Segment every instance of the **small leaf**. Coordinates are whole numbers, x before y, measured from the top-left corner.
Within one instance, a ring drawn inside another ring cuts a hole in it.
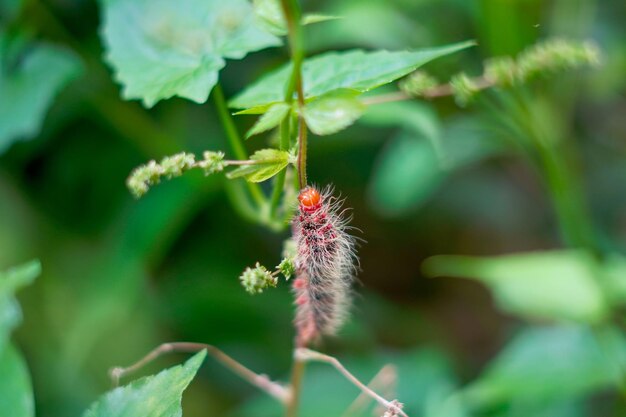
[[[21,354],[10,344],[0,351],[0,408],[2,416],[19,417],[34,417],[34,402],[31,382],[27,366]]]
[[[463,42],[446,46],[415,51],[380,51],[368,52],[360,50],[354,50],[342,52],[330,52],[307,59],[303,64],[302,73],[305,96],[311,98],[340,89],[346,89],[364,92],[391,82],[408,74],[430,61],[440,57],[454,53],[474,45],[474,42]],[[232,99],[229,104],[233,108],[249,108],[275,102],[282,102],[285,88],[291,73],[291,63],[265,76]]]
[[[170,0],[103,0],[102,4],[104,15],[103,39],[107,50],[106,57],[114,69],[116,78],[123,86],[123,96],[127,99],[142,99],[145,106],[150,107],[160,100],[176,96],[184,97],[198,103],[205,102],[218,78],[218,72],[225,64],[225,59],[240,59],[250,52],[281,44],[281,40],[257,27],[251,5],[245,0],[182,0],[174,2]]]
[[[266,113],[271,107],[279,103],[271,103],[269,104],[262,105],[260,106],[256,106],[251,108],[238,111],[232,114],[235,115],[258,115]]]
[[[327,135],[332,134],[344,129],[354,123],[364,112],[366,106],[357,99],[353,93],[335,93],[323,96],[310,102],[305,105],[303,113],[307,124],[311,131],[318,135]]]
[[[15,297],[15,293],[20,289],[32,283],[36,277],[41,273],[41,266],[39,261],[31,261],[27,263],[10,269],[0,273],[0,353],[2,351],[9,338],[11,331],[20,324],[22,317],[21,309]]]
[[[623,367],[626,363],[623,356],[626,351],[626,342],[620,331],[611,328],[597,329],[595,332],[585,326],[564,326],[528,328],[520,332],[499,354],[489,365],[480,377],[461,392],[462,398],[474,407],[491,408],[496,405],[508,403],[513,400],[538,404],[547,403],[557,400],[570,399],[578,395],[591,393],[598,390],[619,386]]]
[[[255,164],[242,166],[228,173],[227,178],[232,179],[242,177],[251,182],[262,182],[274,176],[289,164],[289,152],[272,149],[264,149],[256,152],[251,156],[251,160],[259,162]]]
[[[495,257],[435,256],[426,260],[423,265],[424,272],[430,276],[456,276],[480,280],[491,289],[496,302],[502,310],[527,318],[534,319],[538,318],[595,323],[603,319],[608,312],[607,303],[596,280],[598,271],[592,256],[584,251],[553,251],[515,254]]]
[[[314,14],[307,14],[302,17],[301,22],[302,25],[306,25],[324,22],[334,20],[340,19],[343,17],[339,16],[330,15]]]
[[[249,138],[254,135],[264,132],[273,128],[279,125],[289,112],[290,108],[289,104],[283,103],[278,103],[273,105],[268,109],[266,113],[262,115],[259,119],[247,133],[245,138]]]
[[[186,363],[165,370],[155,375],[139,379],[126,386],[120,387],[108,392],[90,406],[83,416],[88,417],[180,417],[182,413],[181,402],[183,392],[195,376],[206,355],[206,351],[204,350],[191,357]]]
[[[273,34],[279,36],[287,35],[288,31],[287,24],[283,14],[282,8],[279,0],[253,0],[254,12],[258,22],[264,29]]]
[[[29,139],[37,135],[41,129],[46,113],[58,93],[70,81],[78,76],[81,70],[81,64],[75,54],[64,48],[43,43],[35,44],[27,48],[27,44],[16,45],[13,43],[22,43],[23,39],[10,39],[0,32],[0,51],[5,62],[0,63],[0,67],[5,66],[0,72],[0,153],[6,150],[11,144],[17,140]],[[9,50],[13,50],[10,55],[15,54],[15,67],[12,59],[4,54]]]

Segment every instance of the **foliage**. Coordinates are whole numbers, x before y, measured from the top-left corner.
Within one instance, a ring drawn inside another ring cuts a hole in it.
[[[11,35],[0,28],[0,153],[5,151],[16,140],[31,139],[39,133],[46,113],[59,91],[80,74],[81,65],[79,60],[74,53],[65,48],[46,43],[39,43],[29,44],[24,35]]]
[[[375,389],[388,399],[399,398],[409,416],[487,417],[620,415],[626,354],[622,318],[626,300],[622,182],[624,171],[622,96],[626,88],[622,5],[617,2],[499,2],[335,0],[305,4],[311,13],[300,13],[298,2],[273,0],[197,1],[100,0],[99,14],[84,2],[0,1],[0,270],[27,257],[42,257],[46,276],[20,295],[25,319],[14,295],[40,272],[36,262],[0,273],[0,411],[19,417],[51,416],[79,415],[105,417],[134,415],[181,416],[181,395],[193,378],[197,381],[185,392],[184,415],[278,415],[282,404],[253,391],[210,363],[206,374],[196,374],[205,353],[164,371],[146,369],[148,376],[99,396],[109,388],[105,370],[115,363],[128,363],[166,338],[206,341],[224,348],[244,364],[285,381],[291,360],[292,302],[280,274],[296,286],[299,255],[288,249],[279,257],[281,242],[303,185],[333,183],[354,209],[353,227],[363,229],[356,305],[342,334],[321,344],[365,383],[388,363],[398,375]],[[360,392],[328,366],[309,364],[305,372],[299,416],[341,415]],[[375,406],[368,402],[353,415],[371,415]],[[264,294],[246,298],[240,284],[250,292]],[[35,397],[27,368],[33,369]]]
[[[206,351],[201,351],[194,356],[185,363],[162,371],[156,375],[143,378],[123,387],[117,388],[104,395],[101,399],[96,402],[85,412],[84,417],[128,417],[140,415],[148,417],[176,417],[182,415],[181,400],[182,394],[196,374],[206,355]]]
[[[342,89],[353,90],[357,92],[365,92],[389,83],[408,74],[432,60],[464,49],[473,46],[473,42],[464,42],[453,45],[416,51],[398,51],[394,52],[384,51],[369,52],[358,50],[325,53],[308,59],[303,64],[302,72],[305,97],[309,99]],[[254,108],[283,100],[283,92],[291,71],[289,64],[265,76],[229,101],[230,106],[234,108]]]
[[[22,318],[21,309],[15,297],[17,290],[32,283],[40,273],[41,267],[38,261],[31,262],[0,272],[0,376],[0,409],[8,415],[19,417],[34,417],[34,400],[30,378],[26,364],[21,355],[9,341],[10,334],[21,322]]]
[[[218,73],[225,65],[225,59],[240,59],[250,52],[280,44],[277,38],[257,28],[248,1],[242,0],[223,2],[218,0],[206,1],[187,0],[175,3],[164,0],[103,0],[104,24],[102,33],[108,49],[107,58],[116,71],[116,78],[124,85],[123,96],[127,99],[141,99],[146,107],[152,107],[156,102],[176,95],[201,103],[206,101],[218,78]]]

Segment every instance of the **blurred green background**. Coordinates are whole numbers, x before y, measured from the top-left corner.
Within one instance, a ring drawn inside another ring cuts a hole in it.
[[[227,201],[222,178],[193,173],[158,186],[136,202],[125,189],[125,179],[136,165],[183,150],[199,154],[206,149],[228,149],[212,103],[199,105],[175,97],[146,110],[137,102],[124,102],[103,60],[98,3],[84,0],[26,0],[15,21],[31,37],[73,50],[83,70],[59,93],[46,115],[40,132],[9,147],[0,157],[0,269],[37,257],[42,261],[43,275],[19,296],[26,320],[15,336],[31,369],[38,417],[77,416],[110,385],[106,372],[112,365],[127,365],[161,342],[182,340],[212,343],[257,371],[285,380],[290,369],[292,342],[292,301],[287,284],[253,297],[245,293],[236,279],[244,268],[258,261],[269,266],[279,263],[282,242],[288,233],[277,234],[240,220]],[[556,217],[542,180],[517,149],[489,136],[489,110],[475,105],[461,110],[450,97],[430,103],[420,102],[374,106],[361,122],[339,134],[310,140],[309,178],[317,184],[333,183],[354,210],[353,225],[362,230],[361,269],[352,316],[337,338],[325,340],[320,349],[341,358],[353,372],[367,381],[387,362],[398,366],[397,398],[406,402],[409,415],[462,416],[463,409],[449,393],[483,374],[478,416],[585,416],[626,415],[623,399],[604,380],[585,348],[590,331],[577,327],[535,326],[498,310],[488,290],[478,282],[448,278],[428,279],[419,271],[422,260],[436,254],[492,255],[563,247]],[[482,59],[503,54],[514,55],[543,37],[555,36],[595,40],[604,52],[600,69],[563,75],[533,86],[537,107],[549,102],[559,111],[546,120],[567,135],[572,164],[597,230],[594,237],[605,252],[625,253],[626,239],[626,2],[619,0],[334,0],[304,2],[305,10],[344,16],[339,20],[305,28],[307,53],[346,48],[393,49],[419,48],[476,38],[479,46],[428,65],[427,70],[444,79],[461,69],[479,75]],[[271,416],[280,412],[267,399],[209,358],[183,399],[185,417],[224,415]],[[306,381],[302,416],[338,415],[359,392],[324,365],[310,365]],[[287,59],[285,48],[274,48],[229,63],[220,76],[228,97]],[[441,168],[423,126],[431,126],[453,152],[450,166]],[[159,359],[146,373],[183,360],[183,355]],[[236,119],[243,132],[255,118],[245,115]],[[483,372],[495,359],[500,366],[488,379]],[[263,139],[252,140],[248,149],[263,147]],[[3,2],[2,13],[10,13],[11,2]],[[571,364],[585,364],[568,374]]]

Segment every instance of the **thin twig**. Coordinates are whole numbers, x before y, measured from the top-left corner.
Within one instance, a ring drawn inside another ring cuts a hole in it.
[[[395,384],[397,380],[397,370],[395,366],[391,364],[387,364],[375,375],[367,385],[371,389],[375,391],[389,387]],[[344,417],[348,417],[357,414],[366,407],[371,399],[366,393],[362,392],[350,405],[343,414]],[[387,393],[390,394],[389,390]]]
[[[334,367],[349,381],[360,389],[364,393],[372,398],[387,409],[395,412],[405,417],[408,417],[406,413],[393,401],[389,401],[382,397],[360,381],[345,368],[336,358],[305,348],[298,348],[295,352],[295,356],[296,360],[307,361],[315,361],[327,363]]]
[[[161,344],[135,363],[127,367],[116,367],[110,370],[109,374],[115,386],[119,385],[119,380],[123,377],[138,370],[159,357],[164,354],[172,352],[197,352],[206,349],[208,354],[245,380],[257,387],[282,403],[286,404],[290,396],[289,389],[278,383],[270,380],[266,375],[257,374],[249,369],[226,354],[219,349],[209,344],[186,342],[174,342]]]

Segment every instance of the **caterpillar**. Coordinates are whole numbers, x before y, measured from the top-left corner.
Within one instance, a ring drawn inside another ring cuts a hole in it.
[[[355,238],[347,232],[350,228],[347,224],[350,219],[345,217],[345,210],[341,211],[342,201],[332,195],[332,190],[329,186],[321,192],[315,187],[309,186],[301,190],[298,198],[299,202],[298,209],[292,222],[292,231],[297,250],[295,261],[296,275],[293,284],[296,308],[295,325],[297,332],[296,342],[298,346],[303,347],[318,339],[323,335],[333,335],[344,321],[350,304],[350,287],[355,275],[356,266]]]

